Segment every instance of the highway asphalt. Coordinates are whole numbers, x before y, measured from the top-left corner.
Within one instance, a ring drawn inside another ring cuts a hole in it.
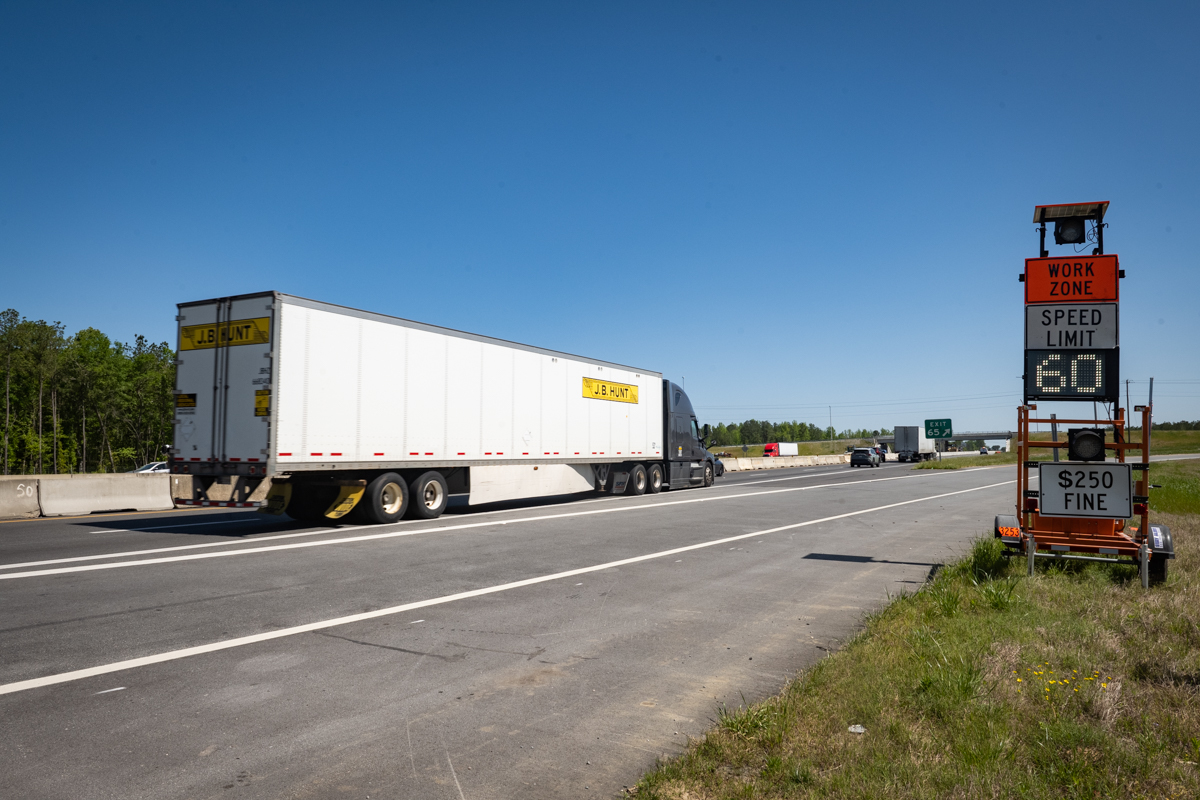
[[[452,513],[436,521],[365,527],[313,528],[255,513],[205,510],[0,522],[0,764],[7,796],[27,798],[541,798],[616,797],[661,755],[675,754],[713,723],[719,707],[767,696],[853,635],[863,615],[902,590],[913,591],[1014,505],[1014,471],[1010,467],[926,471],[889,461],[880,468],[818,467],[729,474],[714,487],[639,497],[583,497]]]

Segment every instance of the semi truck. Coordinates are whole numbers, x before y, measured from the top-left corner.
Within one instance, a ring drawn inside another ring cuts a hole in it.
[[[934,459],[936,452],[935,441],[927,438],[923,426],[897,426],[895,430],[894,449],[899,461],[924,461]]]
[[[798,443],[769,443],[764,445],[764,457],[771,457],[794,456],[798,456]]]
[[[263,292],[179,304],[174,432],[169,461],[172,474],[192,476],[193,496],[176,501],[181,505],[259,506],[309,523],[348,517],[362,523],[391,523],[401,518],[434,519],[444,512],[453,495],[472,505],[585,491],[634,494],[714,484],[715,465],[686,392],[658,372],[559,352],[275,292]],[[248,499],[267,478],[272,481],[265,502]],[[213,485],[228,484],[229,500],[209,498]]]

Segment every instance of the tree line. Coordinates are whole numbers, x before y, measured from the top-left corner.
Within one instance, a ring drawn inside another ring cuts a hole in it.
[[[829,426],[820,426],[796,421],[775,423],[751,419],[743,422],[727,425],[720,423],[713,427],[709,443],[713,446],[726,446],[758,444],[774,442],[791,442],[828,441],[832,439],[864,439],[882,435],[891,435],[893,431],[886,429],[869,430],[865,429],[847,429],[839,432]]]
[[[1173,431],[1187,431],[1200,430],[1200,420],[1190,421],[1182,420],[1177,422],[1154,422],[1152,425],[1152,430]]]
[[[3,440],[0,455],[4,474],[52,474],[125,471],[164,457],[163,448],[171,443],[176,353],[165,342],[154,344],[139,334],[132,344],[113,341],[101,331],[90,327],[68,336],[62,323],[26,319],[13,308],[0,312],[0,367],[4,372]]]

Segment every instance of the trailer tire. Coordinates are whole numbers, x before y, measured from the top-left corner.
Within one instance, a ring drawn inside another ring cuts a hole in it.
[[[638,496],[645,494],[648,486],[648,479],[646,471],[642,465],[638,464],[633,467],[630,471],[625,493],[629,495]]]
[[[369,482],[355,510],[358,518],[371,523],[383,524],[394,523],[403,517],[410,503],[410,493],[407,486],[401,477],[392,471],[377,476]]]
[[[660,493],[663,487],[663,473],[661,465],[657,464],[651,464],[647,471],[647,491],[652,494]]]
[[[409,516],[414,519],[435,519],[443,513],[448,503],[448,486],[446,480],[439,472],[429,471],[420,475],[410,483]]]

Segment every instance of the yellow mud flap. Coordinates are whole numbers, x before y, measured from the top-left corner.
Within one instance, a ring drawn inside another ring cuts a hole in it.
[[[339,493],[336,499],[325,512],[324,516],[333,519],[338,519],[349,513],[361,499],[365,492],[365,487],[358,485],[348,485],[339,487]]]
[[[286,510],[292,496],[292,485],[287,482],[273,482],[263,505],[259,507],[259,512],[277,515],[282,515]]]

